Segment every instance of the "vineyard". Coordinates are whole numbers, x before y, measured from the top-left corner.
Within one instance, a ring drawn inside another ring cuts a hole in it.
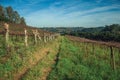
[[[57,41],[58,40],[54,39],[58,37],[58,34],[54,34],[49,32],[41,31],[40,29],[28,27],[29,26],[22,26],[22,29],[20,25],[6,24],[7,23],[3,24],[1,22],[0,30],[1,34],[0,32],[0,80],[16,80],[21,78],[29,68],[35,66],[42,58],[52,52],[50,50],[54,47],[55,47],[59,46],[55,44],[54,45],[53,42],[56,43]],[[50,46],[53,44],[53,47]]]
[[[115,62],[110,61],[112,60],[110,55],[111,51],[110,48],[104,45],[94,44],[94,48],[92,43],[85,42],[85,38],[83,43],[81,40],[81,38],[70,36],[65,36],[68,38],[63,38],[59,53],[59,59],[57,63],[53,68],[53,69],[49,75],[48,78],[48,80],[119,80],[120,78],[120,53],[118,48],[113,48],[114,56],[114,58]],[[114,66],[113,64],[114,62]]]
[[[0,25],[0,80],[119,80],[120,78],[120,43],[106,42],[95,41],[82,38],[80,38],[72,36],[61,36],[59,35],[60,34],[43,31],[37,28],[35,28],[28,26],[23,26],[18,24],[14,24],[10,23],[8,24],[1,22]]]

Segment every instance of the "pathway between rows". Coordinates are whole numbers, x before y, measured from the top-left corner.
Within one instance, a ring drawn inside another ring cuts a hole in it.
[[[44,48],[42,49],[37,53],[34,54],[34,56],[36,60],[34,60],[34,61],[30,59],[30,60],[27,62],[31,64],[29,65],[26,67],[25,67],[20,71],[14,75],[14,80],[20,80],[23,75],[31,68],[37,64],[44,56],[46,56],[49,51],[49,48]]]

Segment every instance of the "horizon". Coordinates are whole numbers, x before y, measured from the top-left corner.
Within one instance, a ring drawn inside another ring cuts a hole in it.
[[[37,1],[31,0],[11,0],[12,1],[6,0],[0,0],[0,5],[1,5],[5,7],[10,6],[22,16],[25,18],[27,25],[34,26],[39,28],[48,27],[68,27],[83,27],[87,28],[94,27],[99,27],[107,25],[116,24],[120,24],[120,0],[108,0],[110,1],[102,0],[69,0],[69,2],[66,0],[35,0]],[[19,5],[21,6],[18,6]]]

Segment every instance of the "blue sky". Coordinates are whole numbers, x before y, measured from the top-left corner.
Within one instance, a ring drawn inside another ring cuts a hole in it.
[[[25,18],[28,25],[40,27],[76,27],[80,26],[87,27],[94,27],[107,25],[112,24],[120,24],[120,0],[0,0],[0,4],[3,6],[12,6],[14,10],[18,11],[20,15],[24,17]]]

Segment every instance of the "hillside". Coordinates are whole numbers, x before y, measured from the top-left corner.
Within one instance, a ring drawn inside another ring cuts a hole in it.
[[[35,45],[36,44],[32,44],[28,47],[24,47],[22,43],[21,42],[22,39],[18,38],[21,40],[14,40],[14,42],[12,38],[12,45],[9,53],[6,53],[3,46],[3,49],[0,49],[0,71],[1,69],[0,76],[0,80],[34,80],[32,79],[39,80],[82,80],[91,80],[95,79],[100,80],[119,80],[120,68],[120,63],[119,65],[120,59],[120,54],[119,56],[120,49],[119,51],[120,45],[118,42],[117,45],[114,43],[97,42],[86,39],[78,38],[80,37],[68,36],[63,36],[65,37],[60,36],[56,38],[57,39],[47,41],[47,43],[40,41]],[[0,41],[0,42],[4,42],[5,41]],[[113,54],[114,56],[114,57],[112,56]],[[31,42],[32,43],[33,39]],[[112,45],[112,49],[111,47]]]
[[[58,34],[46,31],[44,31],[38,28],[30,26],[28,26],[20,22],[21,23],[17,23],[16,24],[17,20],[15,22],[11,20],[16,19],[11,16],[10,15],[11,19],[7,17],[6,16],[8,15],[0,17],[0,80],[19,80],[24,79],[26,78],[22,78],[27,74],[29,70],[36,66],[37,67],[33,69],[38,69],[37,66],[38,64],[41,65],[41,62],[44,63],[45,66],[40,66],[49,70],[46,71],[50,71],[52,65],[57,54],[59,47],[60,40],[56,38],[60,35]],[[35,73],[44,79],[44,78],[49,74],[45,72],[44,71],[45,70],[41,68],[41,69],[37,70],[39,71],[39,73]],[[50,61],[49,64],[45,64],[48,60]],[[44,73],[43,77],[41,74],[39,74],[41,72]],[[3,14],[5,13],[3,12],[2,12]],[[34,80],[31,78],[30,78],[30,79]],[[2,9],[4,9],[3,7]],[[1,14],[1,10],[0,12]],[[34,71],[32,72],[34,73]],[[45,60],[47,61],[44,61]],[[48,66],[50,67],[47,67]],[[35,77],[34,78],[35,80]]]
[[[44,33],[49,34],[51,34],[51,32],[43,31],[37,28],[30,26],[26,25],[26,23],[24,17],[21,17],[17,11],[13,10],[14,9],[10,6],[6,7],[4,7],[0,5],[0,34],[4,34],[5,29],[4,28],[4,23],[10,24],[9,25],[9,29],[10,33],[9,31],[10,35],[19,35],[17,34],[22,35],[24,35],[24,29],[27,29],[29,35],[32,35],[33,34],[32,30],[36,30],[36,28],[42,37],[44,34]]]
[[[103,27],[93,28],[86,28],[80,27],[66,28],[60,27],[62,28],[38,28],[26,25],[26,24],[21,23],[17,23],[13,21],[13,16],[11,19],[4,17],[0,18],[0,70],[0,80],[119,80],[120,78],[120,42],[119,44],[120,36],[120,25],[115,24]],[[108,42],[102,42],[104,41],[110,41]],[[68,34],[69,35],[64,35],[64,34]],[[74,36],[70,36],[70,35],[74,35]],[[74,37],[76,36],[80,36],[78,37]],[[86,39],[86,38],[90,38],[90,39]],[[96,39],[94,40],[90,40],[92,39]],[[58,34],[61,33],[62,35]],[[4,10],[3,13],[4,15]],[[80,38],[83,37],[85,38]],[[97,41],[100,40],[102,41]],[[113,41],[115,42],[110,42]]]
[[[38,28],[30,26],[20,24],[16,24],[14,23],[8,22],[9,25],[10,35],[24,35],[24,29],[27,29],[29,35],[33,35],[32,29],[33,30],[38,30],[39,34],[42,36],[43,36],[45,32],[46,36],[48,34],[49,35],[50,34],[54,34],[52,32],[44,31]],[[6,22],[0,21],[0,34],[4,34],[4,30],[5,32],[4,27],[4,23]]]
[[[107,41],[107,42],[111,41],[116,42],[120,42],[120,25],[118,24],[113,24],[111,25],[107,25],[103,27],[97,27],[91,28],[93,27],[89,28],[78,27],[74,27],[60,28],[62,27],[56,28],[40,28],[47,31],[57,32],[66,35],[64,34],[70,35],[82,37],[95,40],[103,41]]]
[[[104,45],[98,45],[98,43],[94,44],[96,43],[92,44],[90,41],[90,43],[82,38],[83,42],[82,42],[80,38],[74,37],[74,38],[70,36],[66,36],[66,37],[62,39],[62,41],[58,58],[58,62],[56,63],[48,77],[48,80],[119,80],[120,76],[119,77],[120,69],[119,71],[120,63],[119,65],[120,58],[116,55],[119,55],[119,49],[115,48],[114,49],[115,63],[114,67],[110,67],[110,65],[114,66],[111,64],[109,64],[110,58],[110,52],[109,47],[108,47]],[[116,72],[113,71],[112,68],[117,70],[116,71]],[[115,67],[116,65],[116,69]]]

